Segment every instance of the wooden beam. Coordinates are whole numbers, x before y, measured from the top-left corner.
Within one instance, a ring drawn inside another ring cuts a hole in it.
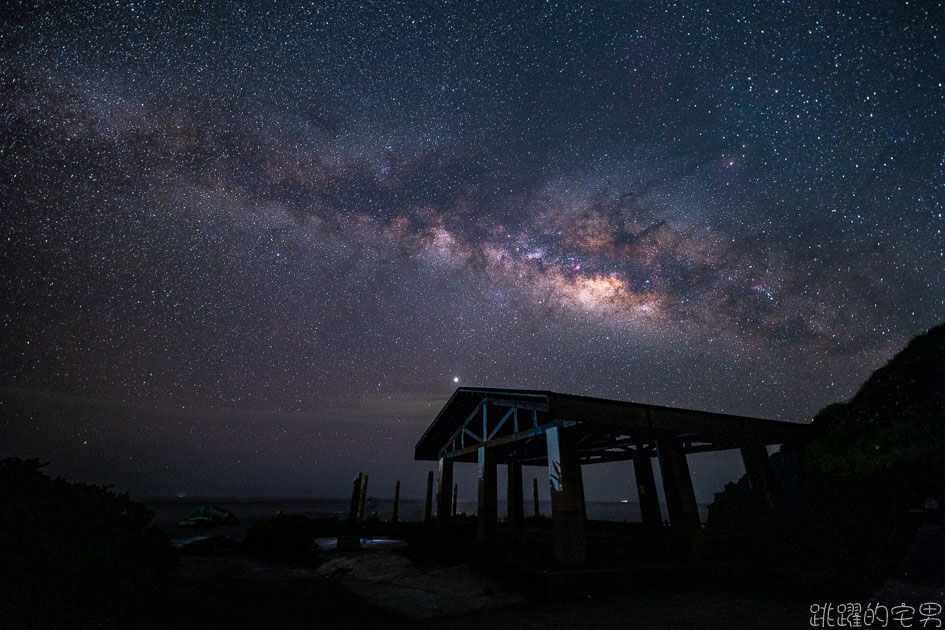
[[[550,412],[554,418],[620,426],[624,432],[634,429],[642,430],[652,433],[695,433],[730,438],[734,440],[768,444],[779,444],[807,433],[808,425],[700,411],[670,408],[634,403],[555,394],[549,394]]]
[[[564,422],[556,421],[530,429],[516,433],[500,436],[486,442],[464,447],[458,450],[444,453],[443,456],[449,458],[458,458],[476,452],[481,446],[492,447],[500,446],[513,443],[517,441],[541,435],[551,428],[557,426],[564,428],[574,426],[578,423],[574,422]]]
[[[488,436],[486,441],[491,440],[502,427],[510,416],[512,416],[516,408],[513,407],[506,413]]]

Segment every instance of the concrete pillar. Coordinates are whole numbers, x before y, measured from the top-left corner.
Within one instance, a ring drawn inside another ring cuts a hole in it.
[[[400,480],[397,480],[395,486],[395,491],[391,521],[393,523],[398,522],[399,505],[400,485]]]
[[[433,471],[428,471],[425,502],[424,522],[428,524],[432,521],[432,506],[433,484]]]
[[[641,454],[633,458],[635,477],[642,519],[644,525],[649,528],[658,528],[662,523],[662,519],[652,463],[650,455]]]
[[[439,463],[439,471],[437,495],[437,520],[438,528],[442,530],[447,528],[449,521],[452,502],[453,478],[453,459],[440,458]]]
[[[454,484],[453,490],[451,516],[455,517],[457,513],[458,491],[458,484]]]
[[[581,492],[581,498],[580,503],[582,511],[582,517],[584,522],[587,523],[587,504],[584,492],[583,475],[583,470],[579,461],[575,473],[579,480],[578,486]]]
[[[521,464],[512,462],[508,464],[508,481],[507,500],[508,508],[507,517],[508,523],[512,528],[517,529],[521,528],[524,518],[523,492],[522,483],[522,468]]]
[[[357,476],[353,481],[352,493],[349,508],[348,522],[353,525],[358,523],[358,508],[360,500],[360,497],[362,478],[363,473],[359,472]]]
[[[587,560],[587,545],[585,533],[583,486],[580,464],[570,436],[557,426],[546,432],[547,453],[552,506],[554,549],[555,560],[562,563],[580,563]]]
[[[773,515],[779,511],[779,493],[777,484],[765,445],[757,443],[753,443],[740,447],[741,454],[752,489],[758,500],[760,508],[764,514]]]
[[[491,538],[495,528],[497,519],[497,475],[495,458],[492,449],[481,446],[478,450],[478,504],[477,535],[478,541],[483,542]]]
[[[704,555],[705,543],[687,460],[682,444],[674,434],[666,434],[657,439],[657,446],[665,495],[671,524],[675,533],[688,541],[695,556]]]
[[[533,493],[534,515],[536,519],[540,517],[540,505],[539,501],[538,480],[537,478],[533,478]]]

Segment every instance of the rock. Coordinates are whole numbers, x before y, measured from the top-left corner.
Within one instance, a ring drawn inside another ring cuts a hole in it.
[[[727,483],[723,491],[714,495],[714,500],[708,507],[706,529],[715,532],[735,532],[745,530],[757,524],[758,517],[755,498],[751,490],[747,475],[743,475],[736,483]]]
[[[337,540],[337,545],[336,549],[343,552],[354,551],[360,551],[361,549],[360,536],[339,536]]]
[[[884,605],[890,608],[903,604],[912,606],[917,610],[921,605],[931,602],[942,602],[945,597],[945,585],[934,585],[916,584],[892,579],[888,579],[881,589],[870,598],[870,603]]]
[[[203,556],[224,555],[233,552],[239,544],[236,540],[220,535],[217,535],[206,538],[201,538],[182,546],[177,550],[184,555],[199,555]]]
[[[888,579],[882,588],[872,596],[870,601],[890,607],[902,604],[910,605],[916,608],[930,602],[942,602],[945,598],[945,519],[935,523],[921,527],[916,532],[911,545],[903,560],[903,566],[899,579]]]
[[[922,527],[917,530],[910,547],[905,556],[903,563],[902,579],[908,583],[926,585],[945,586],[945,520],[940,522]]]
[[[258,522],[246,533],[240,550],[247,555],[269,559],[316,564],[320,561],[319,547],[316,540],[324,523],[299,515],[269,517]]]
[[[213,527],[239,525],[240,521],[235,516],[232,512],[215,506],[202,506],[193,511],[189,518],[179,522],[179,526],[184,527]]]

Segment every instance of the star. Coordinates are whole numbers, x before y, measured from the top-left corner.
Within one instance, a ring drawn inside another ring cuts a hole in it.
[[[900,3],[845,3],[849,18],[826,20],[817,6],[733,0],[696,17],[689,3],[636,3],[603,12],[584,2],[539,18],[498,1],[469,12],[459,3],[334,3],[326,15],[295,2],[234,13],[221,0],[208,0],[198,21],[168,3],[122,12],[102,0],[76,3],[24,3],[3,38],[0,228],[3,352],[0,368],[0,444],[13,425],[30,453],[63,453],[62,468],[101,467],[88,474],[153,495],[241,492],[335,496],[349,483],[349,462],[370,455],[380,475],[408,479],[401,464],[449,385],[459,387],[458,364],[476,385],[539,389],[798,420],[854,393],[860,382],[913,336],[940,321],[945,303],[942,135],[945,131],[938,16]],[[202,473],[204,460],[254,461],[240,481]],[[109,479],[146,453],[156,461],[139,480]],[[100,459],[85,458],[100,431],[115,442]],[[82,401],[89,417],[61,413],[59,400]],[[357,438],[344,428],[345,413],[358,422]]]

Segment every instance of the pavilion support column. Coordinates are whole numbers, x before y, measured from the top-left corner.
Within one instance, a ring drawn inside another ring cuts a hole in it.
[[[688,541],[695,556],[700,558],[705,550],[705,542],[701,526],[701,522],[692,484],[690,472],[683,446],[674,434],[663,434],[657,441],[657,446],[665,495],[671,524],[675,533]]]
[[[559,427],[553,427],[546,432],[547,453],[551,496],[554,546],[554,556],[556,561],[567,564],[581,563],[587,560],[587,545],[585,529],[583,484],[579,460],[572,439]]]
[[[741,453],[751,487],[759,502],[763,514],[770,515],[776,515],[779,511],[779,494],[777,484],[765,445],[757,442],[740,447]]]
[[[490,448],[480,447],[478,451],[478,501],[477,538],[479,542],[484,542],[493,538],[494,531],[496,526],[498,509],[497,494],[497,472],[494,452]]]
[[[587,519],[587,504],[584,490],[583,475],[583,470],[579,460],[576,470],[576,475],[578,476],[579,482],[578,486],[581,492],[581,510],[583,521],[586,525]]]
[[[508,465],[508,481],[507,500],[508,508],[507,519],[509,526],[513,529],[517,530],[521,528],[524,520],[523,487],[522,489],[522,467],[520,463],[510,462]]]
[[[642,454],[633,458],[635,476],[640,507],[643,524],[648,528],[659,528],[662,523],[662,518],[651,459],[650,455]]]
[[[437,495],[437,523],[438,529],[443,530],[447,529],[450,518],[450,513],[452,502],[453,478],[453,460],[441,457],[439,461],[439,469]]]

